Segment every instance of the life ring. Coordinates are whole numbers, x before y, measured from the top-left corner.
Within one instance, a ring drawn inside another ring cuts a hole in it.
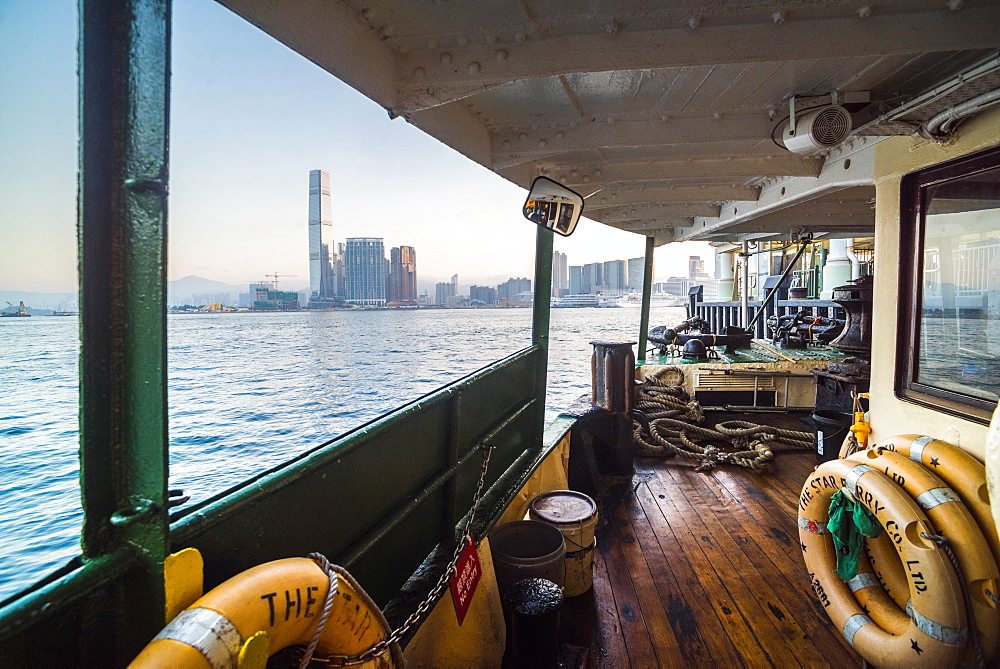
[[[883,532],[877,538],[865,538],[865,551],[874,573],[888,595],[894,602],[900,610],[904,610],[909,598],[909,584],[906,573],[895,546],[887,534]]]
[[[933,528],[915,501],[883,474],[870,466],[845,460],[834,460],[821,464],[805,483],[799,501],[799,537],[812,588],[833,622],[848,642],[861,656],[878,667],[952,667],[960,660],[968,637],[964,602],[957,577],[944,550],[920,534],[933,534]],[[828,527],[830,497],[843,488],[874,514],[895,545],[908,574],[912,616],[902,634],[891,634],[874,623],[863,610],[849,587],[837,576],[835,551]]]
[[[996,563],[1000,565],[1000,537],[993,519],[986,477],[985,466],[970,454],[947,442],[916,434],[905,434],[891,437],[880,442],[876,446],[895,452],[923,464],[958,494],[976,521],[986,540]]]
[[[920,505],[933,525],[948,538],[961,569],[961,576],[965,581],[981,646],[986,660],[995,656],[1000,635],[1000,612],[990,598],[997,595],[997,584],[1000,574],[982,532],[964,504],[945,482],[922,465],[895,452],[877,447],[851,455],[848,460],[865,463],[883,472],[902,488]]]
[[[167,625],[136,657],[130,667],[204,667],[237,666],[241,650],[250,639],[261,632],[266,632],[268,644],[267,657],[288,646],[309,643],[319,620],[331,580],[312,560],[304,558],[287,558],[255,566],[231,578],[204,595]],[[338,577],[338,589],[316,650],[317,655],[360,654],[389,636],[389,628],[381,613],[349,578]],[[386,652],[361,667],[394,667],[393,654]]]
[[[872,622],[890,635],[899,636],[905,632],[909,624],[909,618],[898,604],[890,597],[866,556],[860,560],[858,574],[847,582],[847,586],[853,593],[862,610],[871,618]],[[898,556],[894,554],[891,558],[898,563]],[[886,537],[884,531],[879,538]]]

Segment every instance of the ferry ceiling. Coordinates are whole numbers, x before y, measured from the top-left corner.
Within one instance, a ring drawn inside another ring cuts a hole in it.
[[[882,136],[922,134],[944,140],[961,115],[996,103],[1000,84],[1000,2],[993,0],[641,1],[517,0],[462,2],[455,0],[297,0],[291,4],[258,0],[222,0],[222,4],[385,107],[391,117],[401,117],[475,161],[525,188],[540,174],[560,181],[586,196],[585,218],[653,238],[656,245],[685,240],[732,242],[791,238],[806,232],[818,238],[869,236],[874,233],[874,146]],[[826,122],[809,119],[834,104],[846,111]],[[794,117],[799,140],[788,134]]]

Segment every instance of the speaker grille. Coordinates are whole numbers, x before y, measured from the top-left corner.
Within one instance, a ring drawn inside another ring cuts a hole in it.
[[[851,129],[851,115],[841,106],[829,106],[819,112],[812,126],[812,134],[815,141],[819,144],[825,146],[834,146],[844,141]]]

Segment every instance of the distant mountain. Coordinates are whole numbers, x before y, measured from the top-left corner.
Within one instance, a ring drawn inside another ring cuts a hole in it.
[[[77,296],[76,292],[58,293],[26,292],[21,291],[0,291],[0,308],[10,309],[8,302],[16,306],[23,300],[30,313],[35,310],[57,310],[77,311]]]

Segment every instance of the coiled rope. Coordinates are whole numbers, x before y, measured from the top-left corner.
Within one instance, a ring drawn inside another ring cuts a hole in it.
[[[667,367],[655,377],[647,376],[639,391],[635,408],[646,417],[646,421],[636,420],[633,435],[636,455],[666,457],[677,455],[700,461],[695,471],[709,471],[720,464],[732,464],[761,472],[775,457],[773,443],[798,448],[815,448],[815,438],[811,433],[787,430],[738,420],[724,421],[711,430],[700,425],[704,420],[704,413],[699,403],[682,388],[683,373],[678,367]]]

